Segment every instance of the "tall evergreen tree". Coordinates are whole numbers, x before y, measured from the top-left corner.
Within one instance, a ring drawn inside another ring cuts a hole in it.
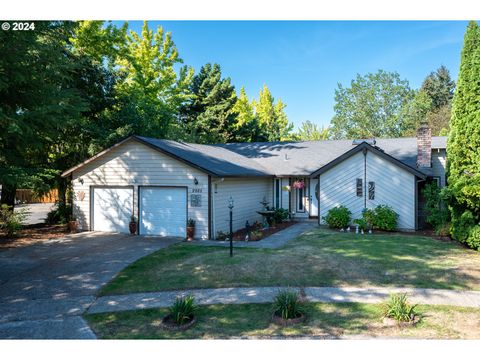
[[[275,103],[274,98],[266,85],[264,85],[260,92],[258,101],[253,101],[253,105],[255,109],[255,115],[258,121],[258,124],[261,130],[263,141],[279,141],[287,139],[293,128],[293,124],[289,123],[284,110],[286,106],[280,99]]]
[[[239,95],[233,109],[232,109],[235,115],[235,121],[234,130],[235,142],[248,142],[261,141],[262,140],[261,130],[259,126],[258,120],[255,115],[255,110],[252,102],[249,100],[244,88],[242,87]]]
[[[452,218],[452,236],[456,239],[466,243],[475,249],[480,249],[480,111],[480,28],[476,21],[471,21],[468,25],[464,39],[458,82],[453,101],[451,125],[447,147],[448,151],[447,168],[448,184],[450,199],[450,206]]]
[[[308,120],[306,122],[302,122],[297,134],[297,138],[302,141],[323,140],[328,140],[330,137],[330,127],[320,127],[316,124]]]
[[[235,89],[231,82],[230,78],[222,78],[220,65],[216,64],[206,64],[200,69],[199,73],[194,76],[189,87],[191,98],[180,108],[180,120],[187,140],[198,143],[223,143],[234,139],[233,133],[235,120],[235,114],[233,110],[237,100]]]

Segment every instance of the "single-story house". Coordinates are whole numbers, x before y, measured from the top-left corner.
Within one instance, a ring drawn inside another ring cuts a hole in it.
[[[317,219],[321,225],[329,209],[341,205],[347,206],[352,211],[352,219],[360,218],[363,209],[383,204],[389,205],[399,214],[398,229],[414,230],[421,226],[421,188],[426,181],[437,181],[440,186],[445,186],[446,137],[432,137],[428,126],[418,128],[417,137],[384,139],[237,143],[204,145],[134,136],[129,137],[80,164],[64,172],[62,176],[71,178],[74,196],[74,214],[82,230],[126,232],[132,215],[138,219],[138,232],[143,235],[186,236],[186,224],[189,217],[196,221],[195,237],[201,239],[214,239],[219,231],[227,232],[229,227],[229,198],[234,200],[233,230],[243,228],[248,220],[250,224],[263,218],[256,212],[263,209],[261,202],[265,198],[271,207],[288,209],[294,219]],[[305,186],[293,187],[300,182]]]

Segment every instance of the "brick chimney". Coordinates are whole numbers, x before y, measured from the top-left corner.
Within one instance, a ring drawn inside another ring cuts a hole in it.
[[[422,168],[431,168],[431,143],[432,141],[431,130],[427,124],[422,124],[417,130],[416,136],[417,142],[417,167]]]

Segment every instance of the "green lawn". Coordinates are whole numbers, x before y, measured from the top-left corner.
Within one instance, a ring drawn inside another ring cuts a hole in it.
[[[480,309],[439,306],[420,306],[416,309],[421,313],[421,321],[414,327],[403,329],[383,325],[381,318],[381,305],[342,303],[333,304],[317,303],[308,303],[304,305],[306,312],[306,321],[302,324],[284,328],[271,323],[271,304],[223,305],[200,306],[197,315],[197,323],[191,328],[183,332],[164,331],[160,325],[161,318],[167,314],[167,309],[153,309],[90,315],[85,317],[99,338],[110,339],[124,339],[135,338],[139,339],[160,338],[174,339],[189,338],[201,339],[224,338],[250,338],[292,337],[307,336],[325,338],[354,335],[361,335],[371,337],[395,337],[480,339],[480,329],[478,325],[480,319]]]
[[[126,268],[100,291],[100,295],[194,288],[256,286],[402,286],[428,288],[463,289],[480,290],[480,253],[466,249],[452,242],[445,242],[427,237],[397,234],[384,234],[362,235],[335,232],[322,228],[316,228],[279,249],[235,249],[235,256],[229,259],[228,248],[202,246],[188,243],[179,244],[156,252],[137,261]]]

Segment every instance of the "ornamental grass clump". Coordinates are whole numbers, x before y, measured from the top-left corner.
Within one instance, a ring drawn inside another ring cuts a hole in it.
[[[298,294],[296,291],[284,290],[279,292],[276,296],[274,300],[273,306],[274,314],[280,317],[285,320],[293,319],[301,317],[304,313],[303,309],[300,302]]]
[[[193,319],[197,308],[194,302],[194,295],[189,295],[187,296],[177,297],[174,303],[169,309],[169,314],[173,322],[178,325],[182,325],[192,320]]]
[[[393,319],[399,322],[413,322],[416,316],[418,315],[415,309],[416,305],[410,305],[407,298],[407,294],[391,294],[389,300],[385,303],[383,317]]]

